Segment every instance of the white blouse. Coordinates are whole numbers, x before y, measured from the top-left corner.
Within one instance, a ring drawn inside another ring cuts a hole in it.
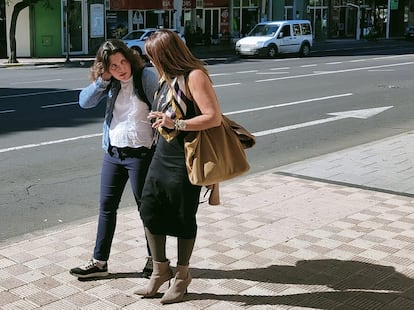
[[[148,113],[148,105],[134,94],[133,76],[128,81],[120,81],[121,84],[121,88],[115,102],[113,113],[113,117],[110,126],[109,136],[111,145],[121,148],[124,147],[138,148],[143,146],[149,148],[151,147],[153,139],[153,132],[150,121],[147,119]]]

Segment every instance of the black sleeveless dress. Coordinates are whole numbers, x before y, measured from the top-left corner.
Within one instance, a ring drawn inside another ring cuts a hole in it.
[[[142,195],[142,203],[140,209],[140,215],[145,226],[154,234],[174,236],[185,239],[195,238],[197,230],[196,215],[198,207],[201,187],[193,185],[189,181],[185,163],[184,146],[184,137],[187,132],[181,132],[168,143],[163,136],[159,135],[154,155],[145,182]],[[167,98],[168,87],[166,83],[162,83],[154,101],[159,106],[158,110],[165,111],[168,104],[167,102],[159,102]],[[194,116],[194,103],[190,100],[181,92],[181,97],[187,106],[186,120]]]

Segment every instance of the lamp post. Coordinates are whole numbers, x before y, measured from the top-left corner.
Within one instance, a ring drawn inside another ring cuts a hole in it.
[[[390,16],[391,4],[391,0],[388,0],[387,7],[387,15],[386,32],[386,39],[389,39],[390,33]]]
[[[69,63],[71,62],[69,56],[70,51],[69,40],[69,27],[68,16],[69,18],[68,10],[69,6],[68,5],[68,0],[66,0],[65,3],[65,23],[66,45],[66,58],[65,63]]]
[[[357,8],[357,18],[356,35],[356,40],[360,40],[361,27],[360,26],[360,6],[359,6],[351,3],[347,3],[348,6],[353,6],[351,7]]]

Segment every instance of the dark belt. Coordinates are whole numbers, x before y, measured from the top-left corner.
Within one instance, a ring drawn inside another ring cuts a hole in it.
[[[125,147],[121,148],[114,146],[110,146],[109,149],[109,153],[112,157],[116,153],[120,159],[131,158],[143,158],[147,156],[148,154],[153,152],[153,150],[146,147],[133,148],[129,147]]]

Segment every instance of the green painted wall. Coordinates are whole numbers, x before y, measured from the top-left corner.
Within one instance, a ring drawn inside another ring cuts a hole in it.
[[[50,0],[51,7],[49,8],[44,7],[44,3],[41,1],[36,4],[32,11],[32,34],[33,42],[32,40],[33,56],[36,57],[62,57],[61,13],[61,0]]]

